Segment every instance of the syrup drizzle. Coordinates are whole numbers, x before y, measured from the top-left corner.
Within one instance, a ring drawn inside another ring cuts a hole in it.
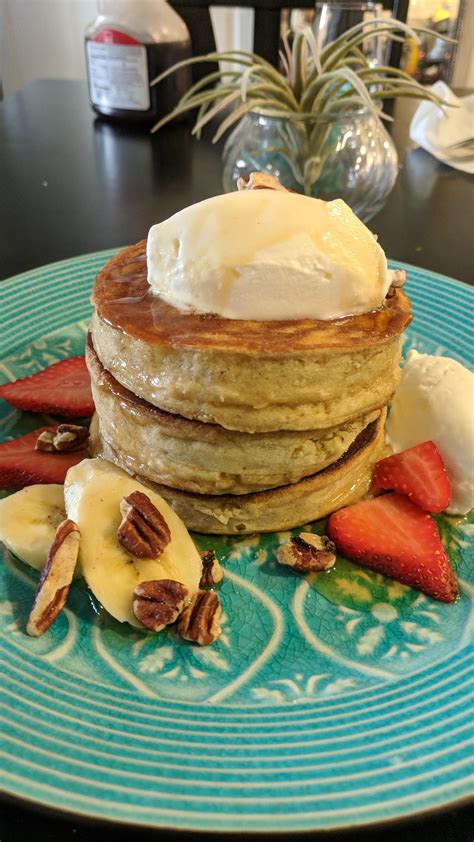
[[[264,322],[224,319],[218,316],[183,313],[168,305],[158,296],[153,293],[147,279],[145,242],[124,250],[110,261],[98,276],[92,297],[100,318],[110,326],[150,345],[163,345],[200,348],[215,348],[258,354],[292,353],[332,347],[352,349],[356,346],[370,346],[389,341],[397,337],[411,321],[410,303],[401,289],[396,289],[385,301],[382,308],[367,313],[327,321],[305,320],[271,321]]]

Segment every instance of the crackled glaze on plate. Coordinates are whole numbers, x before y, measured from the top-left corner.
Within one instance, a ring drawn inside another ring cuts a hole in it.
[[[6,792],[54,807],[123,822],[201,830],[283,830],[324,829],[366,824],[404,816],[459,800],[470,793],[472,709],[467,702],[472,685],[472,519],[438,517],[441,534],[462,584],[459,602],[447,606],[340,558],[330,572],[303,579],[275,564],[275,549],[290,533],[238,538],[195,536],[200,548],[214,547],[227,572],[220,592],[224,613],[222,637],[212,647],[191,647],[170,631],[157,636],[122,626],[98,610],[82,582],[74,583],[66,609],[46,636],[31,640],[23,633],[38,575],[2,550],[0,613],[3,706],[1,712],[2,782]],[[69,260],[29,272],[0,284],[0,382],[29,375],[60,359],[83,352],[89,309],[89,292],[96,272],[114,252],[108,251]],[[423,270],[407,267],[415,318],[405,338],[405,348],[451,356],[464,364],[473,364],[469,321],[473,297],[471,288]],[[0,401],[0,438],[7,439],[36,428],[45,418],[21,413]],[[308,527],[321,532],[324,521]]]

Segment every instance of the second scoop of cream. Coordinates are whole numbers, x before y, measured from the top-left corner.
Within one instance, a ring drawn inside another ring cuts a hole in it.
[[[150,229],[147,245],[148,280],[154,292],[180,311],[215,314],[225,318],[259,320],[319,319],[326,320],[369,311],[381,306],[392,280],[384,253],[373,235],[342,200],[328,202],[288,192],[268,190],[250,190],[218,196],[188,207]]]
[[[474,374],[458,362],[450,358],[419,353],[414,349],[408,353],[402,372],[400,383],[394,397],[386,427],[388,440],[396,453],[430,439],[436,444],[445,464],[453,488],[453,496],[447,512],[453,514],[467,514],[474,505]]]

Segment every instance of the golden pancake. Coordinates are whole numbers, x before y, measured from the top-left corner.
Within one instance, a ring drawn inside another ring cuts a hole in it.
[[[138,478],[162,495],[191,530],[206,533],[243,534],[274,531],[293,528],[323,517],[343,506],[352,504],[366,495],[370,489],[373,464],[385,455],[384,434],[385,411],[378,420],[371,423],[359,435],[346,452],[338,461],[321,471],[296,483],[257,493],[241,495],[210,495],[190,493],[161,484],[151,483],[142,477]],[[119,456],[101,436],[97,414],[91,425],[90,448],[92,455],[108,459],[128,471]]]
[[[337,427],[386,405],[398,382],[402,332],[411,319],[410,303],[401,289],[392,290],[381,308],[365,314],[327,321],[271,321],[265,322],[232,320],[211,316],[181,313],[151,293],[147,278],[145,246],[143,242],[124,250],[110,261],[98,275],[93,294],[95,309],[91,329],[95,348],[103,365],[124,387],[153,405],[172,413],[242,432],[267,432],[283,430],[316,430]]]
[[[380,414],[378,410],[337,428],[315,431],[288,431],[251,434],[227,430],[217,425],[194,421],[158,409],[123,387],[101,364],[89,335],[86,350],[86,359],[91,377],[92,390],[102,436],[120,458],[120,463],[130,472],[139,474],[149,480],[192,492],[215,494],[242,494],[292,483],[317,472],[339,459],[363,429]]]

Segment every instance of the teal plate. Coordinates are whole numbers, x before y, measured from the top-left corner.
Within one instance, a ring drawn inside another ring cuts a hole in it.
[[[470,794],[472,711],[468,699],[472,684],[471,639],[472,589],[469,584],[474,526],[467,518],[438,518],[443,539],[461,582],[461,596],[454,605],[443,605],[395,582],[339,559],[332,572],[302,579],[275,564],[275,548],[289,533],[237,538],[195,536],[200,547],[214,546],[227,571],[220,593],[224,612],[223,636],[211,647],[191,647],[170,633],[143,634],[94,611],[86,588],[78,582],[72,587],[67,608],[45,636],[33,640],[23,633],[38,575],[7,553],[2,554],[0,614],[2,673],[2,781],[5,792],[47,806],[117,822],[208,831],[297,831],[361,826],[405,817],[458,802]],[[20,275],[1,284],[0,382],[29,375],[60,359],[82,353],[90,308],[89,293],[96,272],[114,252],[107,251],[64,261]],[[472,289],[457,282],[407,265],[415,318],[404,345],[472,364]],[[22,414],[0,401],[0,435],[5,440],[35,428],[43,419]],[[322,521],[309,527],[320,532]]]

